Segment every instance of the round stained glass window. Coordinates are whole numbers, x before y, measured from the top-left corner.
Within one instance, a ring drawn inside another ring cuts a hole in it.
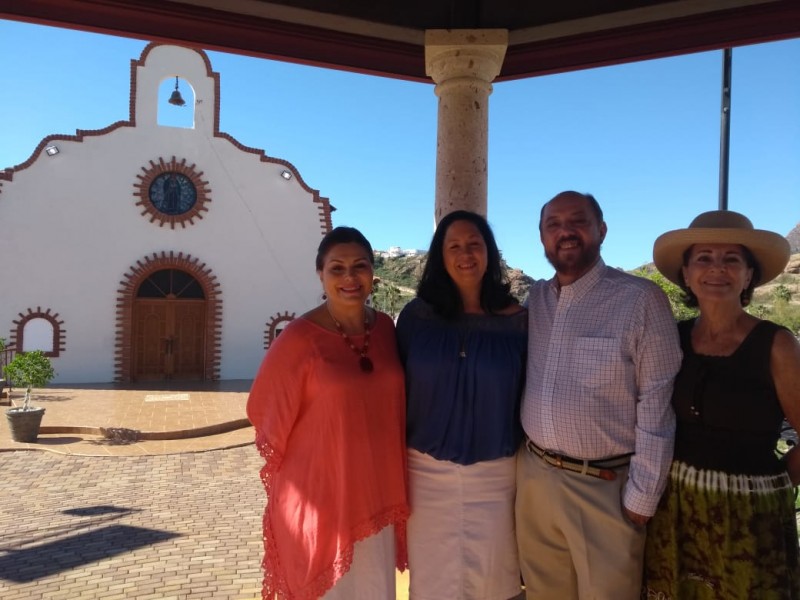
[[[139,198],[135,205],[142,207],[142,215],[161,226],[167,225],[174,229],[177,224],[183,227],[194,224],[195,219],[202,219],[210,201],[208,183],[202,179],[203,172],[195,170],[195,164],[187,165],[185,159],[178,160],[174,156],[169,162],[160,157],[157,162],[152,161],[141,169],[141,173],[136,175],[139,182],[134,184],[135,189],[134,196]]]
[[[149,190],[149,198],[154,207],[159,211],[168,215],[181,215],[190,211],[194,206],[197,200],[196,188],[190,178],[180,173],[170,172],[161,174],[152,181]]]

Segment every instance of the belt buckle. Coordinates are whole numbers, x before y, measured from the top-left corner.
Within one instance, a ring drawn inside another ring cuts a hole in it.
[[[560,454],[555,454],[554,457],[555,457],[556,465],[559,469],[564,469],[562,457]]]

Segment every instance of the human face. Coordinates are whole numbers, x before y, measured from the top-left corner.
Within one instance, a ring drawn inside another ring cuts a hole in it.
[[[698,303],[713,301],[729,301],[741,305],[741,294],[750,284],[753,274],[753,269],[749,267],[741,245],[735,244],[694,244],[691,249],[686,265],[681,268],[686,285],[698,299]]]
[[[373,269],[367,250],[359,244],[352,242],[339,244],[332,246],[324,257],[322,269],[317,272],[328,300],[333,306],[339,306],[363,304],[372,291]]]
[[[450,224],[443,239],[443,261],[447,273],[462,293],[468,290],[480,289],[483,277],[486,272],[488,263],[486,244],[478,228],[472,222],[464,220],[457,220]]]
[[[556,270],[557,276],[560,284],[567,285],[575,281],[585,274],[598,261],[600,254],[600,247],[605,237],[607,229],[605,222],[599,222],[587,199],[577,194],[561,194],[549,202],[544,209],[540,226],[540,236],[547,258]]]

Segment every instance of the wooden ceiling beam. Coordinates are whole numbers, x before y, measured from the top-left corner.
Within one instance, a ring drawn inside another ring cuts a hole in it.
[[[153,41],[170,43],[290,62],[431,83],[425,72],[423,45],[343,32],[245,15],[178,2],[139,0],[0,0],[0,17]],[[800,36],[800,4],[795,0],[776,1],[668,20],[657,21],[575,35],[562,36],[521,44],[510,44],[498,81],[535,76],[796,37]]]

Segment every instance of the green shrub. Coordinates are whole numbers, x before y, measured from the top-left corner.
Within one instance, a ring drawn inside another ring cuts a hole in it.
[[[14,358],[4,369],[5,376],[12,384],[26,389],[25,399],[22,410],[28,410],[30,406],[30,396],[31,388],[38,388],[46,386],[56,375],[49,358],[40,350],[17,353]]]

